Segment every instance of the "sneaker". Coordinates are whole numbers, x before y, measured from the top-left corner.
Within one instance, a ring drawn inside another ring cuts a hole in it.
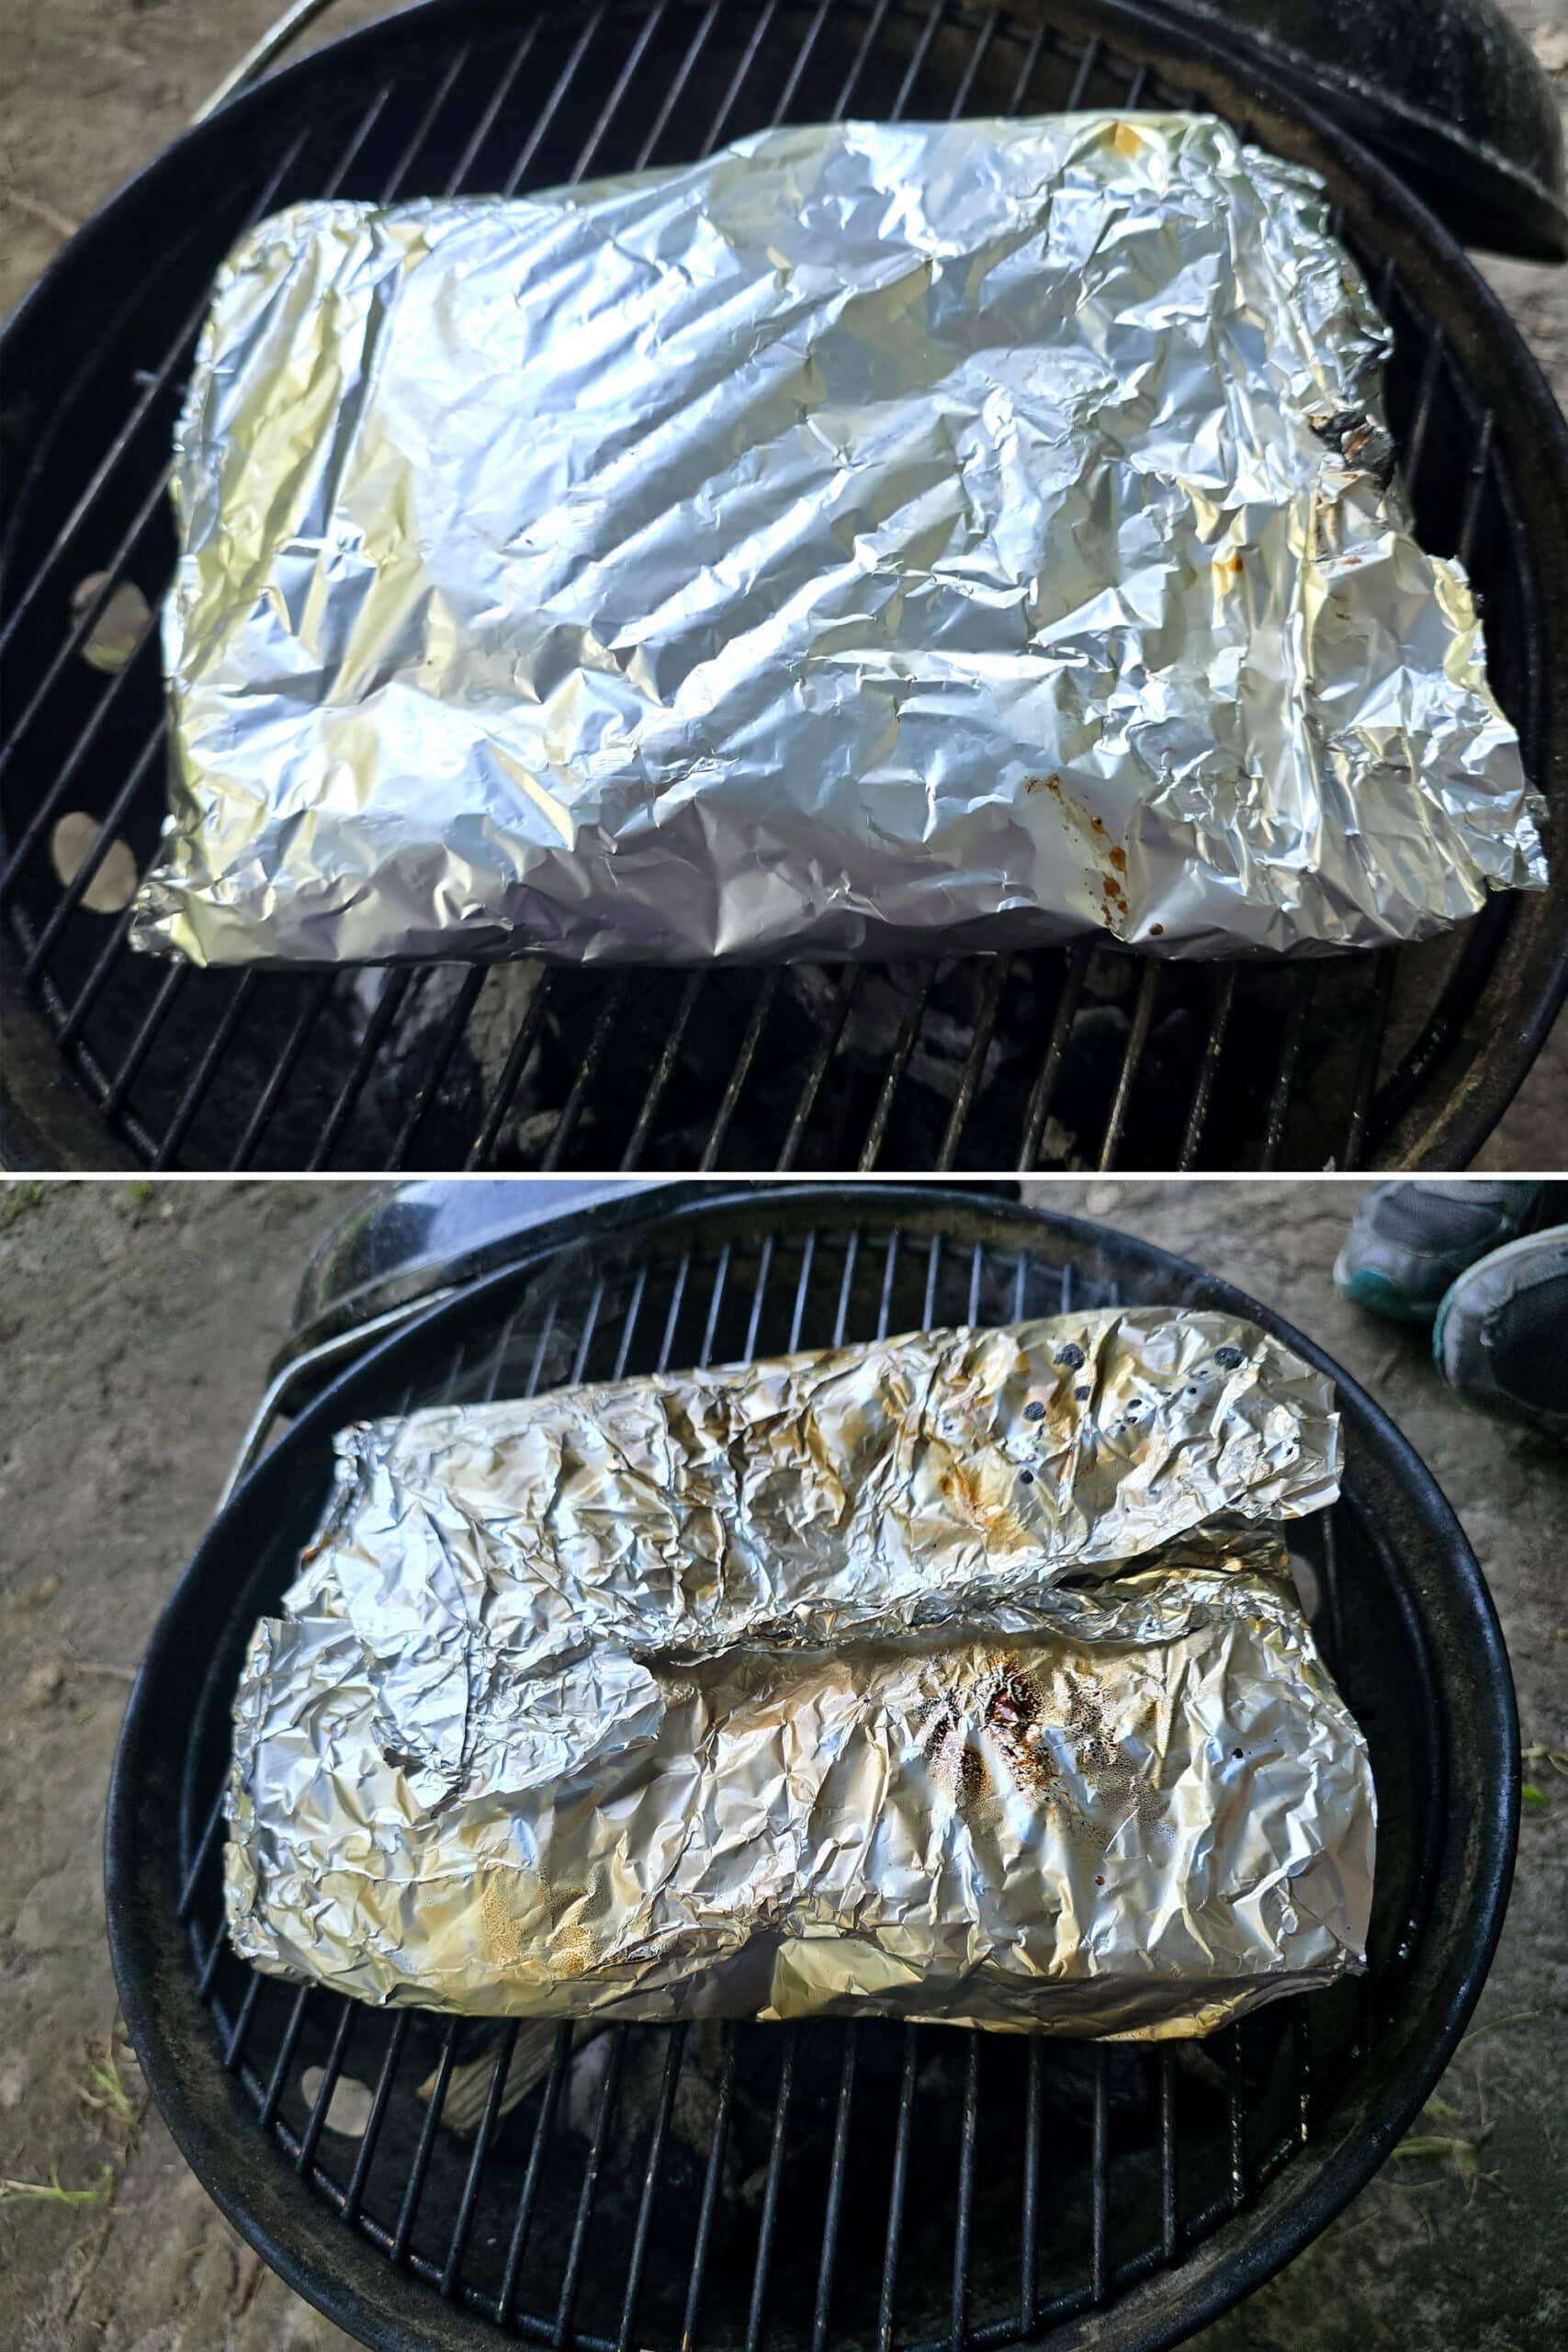
[[[1480,1259],[1527,1231],[1548,1188],[1542,1182],[1386,1182],[1373,1187],[1361,1198],[1334,1269],[1335,1283],[1345,1296],[1376,1313],[1402,1320],[1429,1323],[1455,1280]]]
[[[1490,1414],[1551,1436],[1568,1439],[1568,1225],[1522,1238],[1491,1252],[1456,1279],[1440,1304],[1433,1333],[1433,1356],[1445,1379],[1464,1402]]]

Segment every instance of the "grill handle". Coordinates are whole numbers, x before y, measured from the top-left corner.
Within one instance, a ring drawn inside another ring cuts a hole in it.
[[[302,33],[333,4],[333,0],[297,0],[265,32],[190,119],[193,126],[208,119],[224,104],[259,79],[270,64]]]

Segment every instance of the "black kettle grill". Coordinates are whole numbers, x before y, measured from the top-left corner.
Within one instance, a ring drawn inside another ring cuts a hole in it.
[[[1416,2115],[1454,2049],[1483,1979],[1504,1912],[1517,1817],[1517,1733],[1506,1652],[1483,1581],[1452,1512],[1408,1444],[1368,1396],[1272,1311],[1155,1247],[983,1191],[917,1186],[704,1182],[577,1201],[542,1224],[419,1191],[357,1216],[308,1282],[299,1417],[242,1479],[169,1600],[134,1687],[114,1771],[107,1832],[108,1932],[126,2022],[152,2093],[191,2165],[235,2225],[304,2296],[382,2352],[469,2352],[517,2337],[591,2352],[967,2352],[1015,2345],[1127,2352],[1173,2344],[1269,2278],[1365,2184]],[[1119,1300],[1216,1307],[1259,1321],[1336,1379],[1348,1444],[1343,1499],[1300,1531],[1317,1637],[1371,1744],[1381,1824],[1369,1974],[1281,2003],[1190,2048],[1062,2042],[874,2022],[570,2030],[388,2013],[254,1973],[231,1954],[221,1927],[220,1860],[230,1705],[253,1623],[278,1603],[331,1486],[333,1430],[357,1417],[965,1320],[989,1321]],[[344,1338],[356,1299],[367,1336],[328,1385],[307,1331]],[[419,1289],[435,1302],[386,1331]]]
[[[1561,141],[1551,85],[1487,0],[1375,9],[1174,0],[427,0],[233,93],[98,214],[47,270],[5,335],[4,624],[0,626],[0,1014],[6,1035],[0,1155],[17,1166],[194,1170],[1265,1168],[1466,1165],[1518,1086],[1568,987],[1568,857],[1546,896],[1510,896],[1436,944],[1302,963],[1160,964],[1104,946],[909,965],[635,973],[542,966],[205,973],[128,953],[129,900],[163,820],[164,738],[153,616],[175,560],[166,490],[173,421],[214,270],[245,225],[298,198],[513,191],[691,157],[772,121],[1138,107],[1213,108],[1250,138],[1320,172],[1396,341],[1388,404],[1424,545],[1463,560],[1484,603],[1491,680],[1563,834],[1568,773],[1568,430],[1516,330],[1423,198],[1463,234],[1553,253],[1564,243]]]

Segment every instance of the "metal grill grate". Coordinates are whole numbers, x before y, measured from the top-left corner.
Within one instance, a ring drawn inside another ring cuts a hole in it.
[[[1121,9],[1111,25],[1094,6],[758,0],[581,0],[501,29],[486,10],[434,8],[336,45],[238,103],[169,154],[64,257],[46,383],[12,369],[10,427],[22,476],[6,545],[12,589],[0,644],[6,730],[0,750],[0,933],[13,1013],[30,1009],[119,1147],[154,1168],[838,1168],[1351,1166],[1418,1153],[1463,1163],[1522,1074],[1562,977],[1541,910],[1499,903],[1451,942],[1302,966],[1156,966],[1106,946],[909,966],[623,975],[525,965],[312,973],[203,973],[129,955],[128,874],[149,860],[163,812],[164,726],[152,611],[173,570],[166,450],[213,268],[244,225],[308,194],[377,198],[531,187],[698,154],[771,120],[1199,104],[1254,119]],[[1529,365],[1455,252],[1427,253],[1420,291],[1393,259],[1390,206],[1340,170],[1329,175],[1398,345],[1389,397],[1425,544],[1467,563],[1485,602],[1494,685],[1545,776],[1551,629],[1537,580],[1548,500],[1522,500],[1495,396],[1480,389],[1487,334],[1514,370]],[[150,615],[122,668],[92,666],[117,588],[136,586]],[[125,270],[125,304],[103,327],[100,287]],[[1536,442],[1543,482],[1557,457]]]
[[[1351,1396],[1348,1499],[1302,1531],[1318,1634],[1371,1743],[1381,1813],[1371,1977],[1272,2007],[1199,2046],[1112,2047],[893,2025],[614,2027],[589,2040],[542,2028],[536,2086],[515,2107],[502,2098],[520,2030],[373,2009],[255,1974],[231,1956],[220,1930],[220,1810],[231,1692],[255,1614],[276,1606],[331,1480],[330,1430],[360,1415],[969,1319],[985,1321],[1124,1298],[1250,1306],[1137,1243],[952,1194],[812,1189],[705,1199],[491,1281],[389,1344],[307,1417],[241,1493],[188,1577],[206,1617],[162,1632],[118,1775],[109,1840],[112,1929],[125,2010],[164,2108],[223,2079],[220,2125],[190,2152],[235,2220],[326,2307],[368,2249],[408,2338],[370,2328],[371,2341],[469,2344],[475,2316],[530,2338],[617,2351],[853,2345],[911,2352],[1035,2341],[1092,2310],[1124,2326],[1096,2344],[1156,2344],[1185,2332],[1221,2261],[1250,2246],[1249,2284],[1289,2256],[1365,2177],[1430,2087],[1475,1993],[1501,1907],[1487,1772],[1504,1777],[1509,1708],[1482,1600],[1440,1632],[1429,1616],[1460,1542],[1439,1499],[1436,1522],[1391,1430]],[[344,2072],[374,2094],[364,2136],[344,2139],[326,2120]],[[1443,1811],[1448,1773],[1482,1835],[1457,1865]],[[1483,1701],[1437,1684],[1438,1645],[1484,1684]],[[127,1919],[157,1914],[156,1957],[127,1960]],[[276,2180],[288,2168],[310,2196],[278,2222]],[[138,1874],[161,1872],[168,1913]]]

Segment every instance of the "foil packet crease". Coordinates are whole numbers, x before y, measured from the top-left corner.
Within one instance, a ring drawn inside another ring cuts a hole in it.
[[[526,1401],[431,1409],[342,1433],[338,1487],[280,1617],[257,1626],[237,1695],[225,1870],[229,1935],[243,1958],[377,2002],[526,2018],[791,2017],[865,2012],[1032,2030],[1145,2038],[1200,2033],[1247,2008],[1360,1966],[1371,1900],[1375,1803],[1365,1744],[1323,1665],[1294,1593],[1281,1529],[1337,1492],[1338,1427],[1329,1383],[1258,1329],[1220,1315],[1141,1308],[1069,1315],[998,1329],[919,1333],[823,1353],[557,1392]]]
[[[1480,619],[1461,565],[1422,551],[1393,464],[1381,388],[1389,338],[1312,177],[1202,116],[1139,114],[774,130],[693,164],[517,198],[299,205],[249,232],[220,274],[177,432],[174,485],[182,550],[163,621],[172,747],[170,827],[133,914],[134,944],[213,965],[538,956],[650,964],[999,951],[1095,934],[1174,956],[1366,947],[1420,937],[1474,913],[1494,888],[1545,887],[1542,808],[1486,681]]]

